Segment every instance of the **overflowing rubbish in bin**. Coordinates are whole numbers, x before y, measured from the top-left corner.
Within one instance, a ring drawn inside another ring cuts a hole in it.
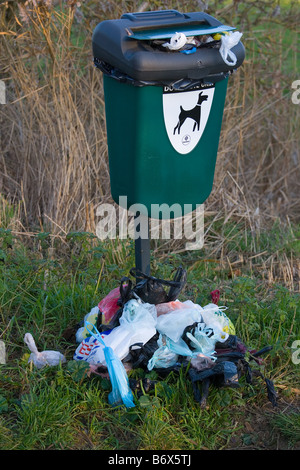
[[[212,189],[218,147],[228,80],[230,75],[240,67],[245,57],[245,50],[241,40],[242,33],[203,12],[181,13],[175,10],[165,10],[125,14],[119,19],[102,21],[95,27],[92,40],[94,63],[103,73],[104,92],[111,193],[115,202],[126,209],[136,203],[146,208],[143,212],[153,218],[165,218],[153,210],[154,205],[166,204],[170,207],[176,204],[182,212],[169,218],[181,217],[194,210],[207,199]]]
[[[120,286],[114,289],[95,307],[83,319],[84,325],[77,330],[76,338],[78,343],[73,359],[77,361],[85,361],[90,364],[93,372],[109,376],[112,384],[112,391],[109,397],[109,403],[113,405],[125,404],[128,408],[134,406],[133,392],[139,384],[127,378],[127,374],[134,369],[142,369],[148,373],[153,370],[162,378],[172,371],[176,373],[183,369],[188,371],[187,376],[192,384],[195,398],[203,407],[206,403],[210,385],[230,387],[240,387],[239,378],[244,374],[247,383],[251,383],[253,372],[249,362],[259,363],[261,356],[270,350],[268,346],[259,351],[254,351],[245,345],[237,336],[234,325],[227,314],[227,308],[214,303],[220,296],[215,291],[211,292],[212,302],[202,307],[190,300],[180,301],[178,297],[186,283],[186,271],[180,266],[172,281],[165,280],[139,273],[139,276],[144,275],[144,279],[135,284],[130,278],[122,278]],[[264,376],[268,397],[272,404],[276,406],[276,393],[272,382]],[[147,380],[148,389],[155,388],[155,381]],[[107,318],[114,321],[108,329]],[[131,270],[131,275],[137,275],[136,270]],[[255,371],[255,375],[262,373]]]

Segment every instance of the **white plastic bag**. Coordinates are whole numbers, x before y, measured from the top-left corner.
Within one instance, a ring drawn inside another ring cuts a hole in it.
[[[181,356],[190,357],[194,356],[195,354],[196,353],[192,352],[184,340],[181,338],[176,342],[172,341],[170,338],[166,338],[166,344],[171,351]]]
[[[134,299],[127,302],[124,306],[123,313],[119,320],[120,325],[114,328],[105,338],[105,344],[113,350],[115,355],[121,360],[125,358],[129,352],[130,346],[136,343],[140,343],[144,344],[150,340],[156,333],[156,323],[157,319],[155,305],[140,302]],[[105,357],[102,344],[94,344],[94,346],[87,356],[86,359],[89,363],[94,364],[100,363],[106,365]],[[77,348],[78,352],[81,348]]]
[[[219,329],[219,330],[229,334],[235,334],[235,329],[233,324],[227,315],[226,315],[225,311],[228,308],[224,306],[218,306],[215,304],[211,303],[202,308],[200,307],[203,320],[206,324],[206,325],[211,327],[215,329],[215,330]]]
[[[40,353],[37,348],[34,340],[31,333],[26,333],[24,337],[24,341],[30,350],[31,354],[28,360],[28,363],[33,362],[35,366],[39,369],[46,365],[53,366],[59,365],[57,364],[66,362],[64,355],[57,351],[47,350]]]
[[[187,39],[184,33],[181,32],[181,33],[176,32],[170,39],[170,42],[167,42],[162,45],[170,50],[178,50],[182,48],[187,42]]]
[[[155,327],[157,320],[157,315],[155,305],[144,303],[138,300],[134,299],[127,302],[124,306],[122,315],[119,320],[120,325],[127,325],[139,322],[150,325]]]
[[[92,363],[89,359],[89,357],[92,351],[97,349],[101,347],[101,343],[96,340],[93,336],[89,336],[82,341],[77,348],[73,356],[73,359],[78,361],[83,360],[87,362]],[[104,339],[104,334],[103,337]]]
[[[202,321],[202,318],[200,310],[196,305],[191,302],[187,301],[183,302],[184,308],[172,311],[159,316],[157,319],[157,325],[156,327],[160,334],[164,334],[171,339],[176,343],[182,335],[186,327],[196,322]],[[186,308],[188,306],[191,308]]]
[[[197,351],[202,354],[208,357],[213,358],[215,354],[215,345],[217,341],[224,342],[228,338],[228,334],[220,330],[220,328],[210,327],[206,326],[205,323],[198,323],[193,332],[193,334],[189,332],[186,333],[187,338],[190,340],[190,346],[192,350]]]
[[[180,302],[179,300],[175,300],[173,301],[157,304],[156,306],[157,316],[163,315],[167,313],[172,313],[170,312],[174,311],[185,308],[189,308],[189,305],[185,302]]]
[[[240,40],[242,36],[242,33],[236,31],[221,36],[221,45],[219,51],[221,55],[223,60],[226,64],[230,66],[234,66],[236,64],[237,60],[236,56],[235,55],[231,50],[235,45],[237,45]],[[228,60],[228,56],[229,58],[231,60]]]
[[[197,322],[203,322],[208,327],[213,328],[215,334],[219,334],[219,341],[225,341],[229,334],[235,334],[235,330],[233,324],[224,311],[228,308],[211,303],[203,307],[189,300],[182,302],[170,302],[170,310],[168,313],[168,303],[163,304],[161,309],[157,305],[157,329],[160,333],[164,334],[170,338],[176,343],[182,335],[185,327]]]

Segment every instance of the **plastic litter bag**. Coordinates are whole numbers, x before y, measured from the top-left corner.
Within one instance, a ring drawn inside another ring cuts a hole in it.
[[[157,343],[159,347],[154,353],[152,357],[149,361],[147,366],[148,370],[152,370],[154,368],[167,368],[171,367],[177,363],[178,359],[178,354],[170,350],[166,342],[166,338],[164,335],[160,335]]]
[[[187,308],[188,303],[184,302],[183,304],[185,304],[183,308],[166,313],[157,317],[157,324],[156,328],[160,333],[165,335],[176,343],[178,342],[184,331],[187,326],[197,322],[203,321],[200,310],[193,305],[192,302],[190,308]]]
[[[102,332],[111,330],[118,326],[119,326],[119,320],[123,310],[125,303],[134,297],[132,287],[132,282],[129,278],[124,276],[120,282],[120,286],[109,293],[107,297],[101,301],[98,305],[100,313],[96,327]]]
[[[112,354],[112,350],[113,349],[109,348],[105,351],[106,361],[108,365],[108,369],[112,386],[112,390],[108,397],[108,401],[111,405],[115,406],[122,403],[128,408],[136,407],[133,401],[133,395],[129,385],[127,374],[122,363],[116,356]]]
[[[140,302],[140,301],[133,299],[125,304],[122,315],[120,319],[120,325],[129,325],[133,323],[137,323],[139,322],[147,324],[155,327],[157,322],[157,318],[156,309],[154,305]]]
[[[36,346],[35,342],[31,333],[26,333],[24,337],[24,341],[30,350],[31,354],[28,360],[28,363],[33,362],[35,366],[39,369],[46,365],[51,366],[56,366],[62,363],[66,362],[64,355],[57,351],[48,350],[41,352],[39,352]]]
[[[73,356],[73,359],[78,361],[82,360],[86,361],[90,363],[93,363],[89,357],[91,352],[94,350],[102,347],[98,341],[92,336],[89,336],[83,340],[77,348]]]
[[[190,349],[183,339],[181,338],[176,342],[172,341],[172,339],[168,338],[166,338],[166,344],[171,351],[181,356],[190,357],[194,356],[194,354]]]
[[[157,339],[158,341],[159,335],[157,331],[156,333],[148,342],[144,344],[140,343],[135,343],[129,347],[129,354],[124,358],[123,362],[125,363],[129,362],[134,370],[136,368],[140,368],[147,369],[148,362],[158,348]]]
[[[233,324],[229,318],[225,313],[227,307],[221,306],[220,307],[215,304],[211,303],[202,308],[201,309],[201,312],[203,320],[207,325],[216,328],[218,328],[225,332],[229,334],[235,334],[235,329]]]
[[[122,360],[128,355],[130,346],[136,343],[140,343],[145,344],[156,334],[156,310],[154,305],[144,304],[134,299],[132,299],[125,304],[122,315],[119,320],[120,325],[114,328],[105,338],[105,343],[107,346],[112,348],[116,356],[121,360]],[[106,364],[104,352],[102,345],[100,343],[100,347],[94,347],[91,351],[86,360],[91,363],[95,364],[100,363],[104,365]]]
[[[220,291],[217,289],[215,290],[210,293],[212,301],[212,303],[216,304],[217,306],[219,301],[220,295]]]
[[[206,369],[214,367],[215,363],[215,358],[212,358],[208,357],[201,353],[199,353],[191,359],[191,366],[199,372]]]
[[[106,324],[110,322],[119,309],[120,307],[118,301],[120,298],[120,288],[118,287],[114,289],[108,294],[108,295],[99,302],[98,307],[103,316],[102,320],[103,321],[101,322]]]
[[[159,338],[157,342],[159,347],[154,353],[152,357],[148,363],[148,369],[151,370],[155,367],[156,368],[167,368],[171,367],[177,363],[179,356],[190,357],[194,357],[198,356],[198,352],[194,352],[190,350],[188,346],[183,339],[179,338],[177,342],[172,341],[172,339],[160,334]]]
[[[89,334],[85,326],[85,322],[88,321],[93,324],[96,325],[99,313],[99,311],[98,307],[93,307],[89,313],[85,315],[84,320],[84,326],[79,328],[76,333],[76,339],[77,343],[81,343],[83,340],[89,336]]]
[[[232,387],[239,387],[238,376],[238,371],[236,366],[233,362],[225,361],[217,363],[211,368],[205,369],[200,372],[191,367],[189,370],[189,376],[192,382],[194,393],[194,398],[202,405],[200,406],[205,406],[208,395],[210,382],[219,387],[223,386]],[[202,383],[202,394],[197,385],[199,382]]]
[[[189,305],[183,302],[178,301],[180,300],[176,300],[174,301],[163,303],[156,305],[157,316],[159,316],[164,314],[169,313],[176,310],[187,308],[189,308]]]
[[[123,365],[121,361],[114,353],[113,348],[108,347],[97,329],[94,325],[87,323],[86,325],[89,330],[90,334],[100,343],[103,345],[104,349],[105,362],[106,362],[112,386],[112,390],[109,395],[108,399],[110,404],[115,406],[119,404],[124,403],[126,407],[134,407],[133,396],[132,392],[130,389],[127,374]]]
[[[186,329],[183,336],[185,338],[186,337],[189,341],[189,345],[192,350],[195,350],[209,357],[213,358],[215,354],[215,344],[218,342],[224,342],[228,337],[228,333],[222,332],[218,329],[216,330],[210,327],[208,327],[203,323],[198,323],[193,325],[190,331],[186,331],[190,328]]]
[[[170,39],[170,42],[165,42],[167,43],[162,44],[163,46],[170,50],[178,50],[182,48],[186,43],[187,42],[187,38],[184,33],[181,32],[181,33],[176,32]]]
[[[158,278],[148,275],[134,268],[130,270],[131,275],[137,278],[142,278],[142,280],[137,283],[133,290],[134,293],[144,302],[156,305],[160,303],[169,302],[175,300],[186,284],[187,276],[186,270],[185,270],[180,266],[176,272],[173,280],[171,281]],[[164,288],[164,286],[170,287],[168,293]]]
[[[237,57],[236,56],[231,49],[238,44],[242,36],[242,33],[235,31],[221,36],[221,45],[219,51],[223,60],[226,64],[230,66],[234,66],[235,65],[237,61]],[[228,56],[229,58],[231,60],[228,60]]]

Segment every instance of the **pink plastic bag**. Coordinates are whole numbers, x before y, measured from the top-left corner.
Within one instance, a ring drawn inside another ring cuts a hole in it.
[[[112,319],[119,309],[118,301],[120,297],[120,289],[118,286],[117,288],[113,289],[106,297],[99,302],[98,307],[100,311],[103,315],[103,322],[104,324],[108,324]]]

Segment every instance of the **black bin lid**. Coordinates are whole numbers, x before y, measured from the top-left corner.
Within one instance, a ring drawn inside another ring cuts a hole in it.
[[[138,13],[126,13],[120,19],[103,21],[97,25],[93,33],[92,44],[94,60],[96,64],[104,63],[137,80],[156,81],[172,81],[185,78],[194,80],[225,73],[239,67],[244,60],[245,52],[243,44],[239,42],[232,50],[237,58],[237,63],[233,66],[228,66],[223,60],[219,52],[220,41],[214,41],[214,45],[208,43],[206,47],[198,47],[194,53],[187,54],[179,51],[170,51],[166,48],[156,46],[157,40],[168,40],[177,32],[181,32],[188,36],[199,36],[231,31],[236,28],[224,24],[204,12],[182,13],[175,10],[161,10]]]

